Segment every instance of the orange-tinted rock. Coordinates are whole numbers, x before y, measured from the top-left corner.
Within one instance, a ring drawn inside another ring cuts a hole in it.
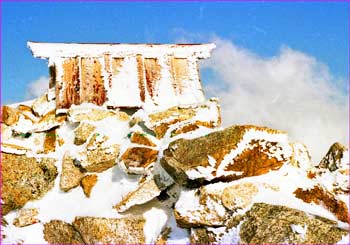
[[[148,146],[155,147],[156,145],[156,144],[152,142],[152,141],[145,133],[137,132],[133,132],[130,139],[131,142],[137,144]]]
[[[92,189],[95,185],[97,183],[98,177],[98,176],[94,174],[92,175],[88,175],[82,178],[81,183],[81,185],[83,189],[84,193],[86,197],[90,197]]]
[[[44,153],[47,153],[55,151],[56,143],[56,129],[52,129],[48,131],[47,131],[45,135],[44,146]]]
[[[121,164],[126,168],[128,172],[132,172],[137,171],[135,172],[143,171],[156,161],[158,155],[158,151],[154,149],[145,147],[131,147],[133,148],[128,148],[123,154],[120,159]]]
[[[332,194],[327,191],[318,185],[316,185],[311,189],[304,190],[300,188],[294,191],[295,196],[305,202],[309,203],[313,202],[313,203],[321,205],[328,209],[331,212],[341,221],[350,223],[350,218],[348,213],[348,209],[346,203],[338,199]]]
[[[282,165],[290,160],[291,152],[291,148],[288,142],[287,135],[283,132],[262,127],[251,126],[233,126],[223,130],[214,132],[205,136],[193,139],[181,139],[171,142],[165,151],[161,163],[164,169],[180,184],[188,186],[194,186],[214,180],[228,181],[238,179],[245,177],[261,175],[274,170],[278,170]]]

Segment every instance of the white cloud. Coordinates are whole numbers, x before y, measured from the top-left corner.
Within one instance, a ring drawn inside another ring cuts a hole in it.
[[[210,59],[203,62],[201,67],[205,69],[211,69],[214,75],[209,78],[208,84],[205,88],[207,95],[219,97],[221,102],[224,126],[235,124],[253,124],[266,126],[287,131],[293,140],[305,143],[308,147],[314,162],[318,162],[325,154],[332,143],[338,141],[344,144],[348,143],[348,105],[346,92],[336,86],[342,84],[344,89],[345,80],[336,80],[325,65],[308,55],[287,47],[282,47],[278,55],[268,58],[261,57],[228,41],[216,38],[214,41],[217,47]]]
[[[27,92],[26,96],[28,99],[32,99],[38,97],[39,97],[45,93],[49,87],[49,78],[47,77],[41,76],[40,78],[36,80],[29,83],[27,87]]]

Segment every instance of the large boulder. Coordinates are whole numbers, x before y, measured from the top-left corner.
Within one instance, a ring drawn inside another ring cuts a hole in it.
[[[191,228],[191,235],[190,240],[191,244],[334,244],[342,240],[342,237],[346,235],[347,231],[338,227],[336,222],[323,218],[318,217],[302,211],[284,206],[261,203],[255,203],[245,215],[228,219],[227,225],[218,227],[207,227]]]
[[[20,155],[10,154],[2,152],[1,156],[2,170],[2,201],[3,199],[2,212],[5,215],[12,210],[23,207],[28,201],[38,199],[45,195],[54,185],[54,181],[58,173],[55,164],[56,160],[51,158],[40,158],[28,157],[24,155]]]
[[[239,235],[240,235],[241,242],[246,243],[262,244],[269,243],[277,244],[278,243],[288,243],[293,244],[297,243],[308,244],[329,244],[336,243],[341,240],[343,236],[347,234],[348,231],[338,228],[336,222],[315,216],[309,214],[299,210],[289,208],[284,206],[264,204],[265,203],[256,203],[246,215],[244,220],[240,227]]]
[[[88,244],[142,244],[146,243],[144,231],[144,226],[146,221],[141,215],[140,217],[126,218],[121,218],[117,219],[113,218],[82,217],[76,217],[72,225],[81,235],[84,241]]]
[[[229,181],[252,176],[262,175],[274,170],[278,170],[283,164],[288,163],[291,159],[292,149],[288,141],[287,133],[263,127],[245,125],[243,126],[232,126],[224,130],[214,132],[198,138],[192,139],[179,139],[170,143],[168,148],[164,152],[161,164],[166,171],[171,175],[176,182],[182,185],[190,187],[200,186],[201,184],[213,181]]]
[[[80,234],[73,226],[68,223],[58,220],[53,220],[49,222],[44,224],[44,229],[43,231],[44,235],[44,239],[50,244],[85,244],[85,243]]]

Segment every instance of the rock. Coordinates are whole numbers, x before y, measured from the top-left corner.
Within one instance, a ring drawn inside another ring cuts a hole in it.
[[[301,211],[283,206],[275,205],[271,205],[263,203],[255,203],[248,213],[246,214],[243,222],[240,227],[240,243],[259,244],[264,244],[268,243],[275,244],[283,243],[296,244],[334,244],[341,240],[342,236],[347,234],[347,231],[338,228],[335,222],[326,219],[311,215]]]
[[[326,190],[336,195],[342,196],[345,202],[349,199],[350,189],[349,174],[350,174],[349,151],[347,148],[339,143],[334,143],[330,148],[328,152],[318,165],[312,168],[308,173],[309,177],[314,179],[324,187],[326,188]]]
[[[121,156],[119,160],[119,165],[120,165],[122,169],[126,170],[126,172],[130,173],[134,173],[141,174],[145,173],[147,169],[149,169],[152,165],[157,159],[158,154],[158,150],[146,147],[133,147],[126,149],[126,150]]]
[[[14,219],[13,224],[14,225],[18,227],[23,227],[31,225],[39,222],[38,218],[36,217],[39,213],[37,209],[33,208],[35,209],[22,209],[18,211],[18,214],[16,218]]]
[[[96,128],[94,125],[88,123],[82,122],[81,122],[79,126],[76,128],[74,132],[75,132],[74,144],[79,145],[80,145],[84,144],[87,140],[88,138]]]
[[[50,244],[85,244],[85,243],[80,234],[73,226],[65,222],[58,220],[53,220],[49,222],[44,224],[44,229],[43,231],[44,235],[44,239]]]
[[[153,178],[150,178],[141,183],[139,187],[136,190],[129,193],[116,205],[113,207],[119,212],[123,212],[136,205],[144,204],[145,203],[153,199],[158,196],[161,192],[161,191],[157,185]]]
[[[47,94],[44,95],[40,97],[35,100],[34,101],[32,105],[32,109],[37,116],[41,116],[46,114],[51,111],[56,109],[56,102],[53,100],[48,100]]]
[[[2,106],[1,109],[1,122],[5,123],[6,125],[11,126],[17,123],[19,119],[20,115],[20,112],[13,108],[9,106]]]
[[[3,215],[5,215],[12,210],[20,208],[25,205],[28,201],[38,199],[45,195],[54,185],[54,181],[57,175],[57,169],[54,164],[56,159],[46,158],[37,159],[33,157],[28,157],[24,155],[17,155],[5,153],[1,153],[2,171],[2,179],[3,183],[2,188],[2,196],[3,204],[2,209]]]
[[[90,196],[92,189],[95,185],[97,182],[98,178],[99,177],[95,174],[91,175],[88,175],[82,178],[81,183],[81,185],[83,189],[84,193],[86,197],[90,197]]]
[[[4,142],[5,142],[11,139],[12,135],[12,131],[10,126],[6,125],[5,123],[1,123],[1,141]]]
[[[129,217],[117,219],[113,218],[82,217],[76,217],[73,223],[74,228],[79,231],[84,241],[88,244],[144,244],[146,240],[145,241],[144,227],[146,220],[142,217]]]
[[[219,244],[219,239],[217,235],[206,228],[191,228],[190,231],[190,244]]]
[[[226,226],[216,227],[210,227],[190,228],[190,243],[193,244],[240,244],[239,229],[238,225],[242,222],[243,216],[237,216],[235,217],[231,217],[228,221]]]
[[[68,115],[68,120],[72,122],[91,121],[99,121],[104,119],[108,117],[116,116],[119,120],[124,121],[128,121],[129,117],[125,112],[117,111],[106,110],[91,104],[84,104],[80,105],[72,105],[68,111],[67,113]]]
[[[50,152],[54,152],[56,148],[56,129],[52,129],[48,131],[47,131],[45,135],[44,144],[43,142],[44,153],[46,154]]]
[[[252,183],[248,182],[246,183],[238,184],[227,187],[223,190],[222,197],[221,196],[222,202],[222,203],[226,208],[230,210],[235,211],[238,209],[244,209],[251,205],[253,197],[257,194],[259,190],[258,190],[257,186]]]
[[[34,126],[33,132],[42,132],[47,131],[58,126],[62,125],[63,123],[66,119],[66,115],[56,115],[56,111],[54,110],[52,110],[41,117],[41,118]]]
[[[212,122],[207,123],[209,122],[193,121],[195,122],[184,123],[178,127],[176,127],[171,131],[170,136],[173,137],[180,134],[184,134],[189,132],[194,131],[200,128],[200,127],[213,128],[217,127],[217,124],[216,124]]]
[[[163,157],[160,162],[162,166],[173,178],[178,183],[184,186],[195,187],[211,181],[227,181],[236,180],[241,178],[265,174],[270,171],[277,170],[285,163],[289,162],[291,158],[292,150],[289,144],[287,135],[283,132],[263,127],[246,125],[242,126],[233,126],[221,131],[217,131],[201,137],[193,139],[179,139],[170,143],[167,149],[163,152]]]
[[[344,152],[348,151],[347,150],[346,146],[343,145],[339,143],[334,143],[330,148],[326,155],[321,161],[318,166],[318,168],[321,168],[330,170],[332,172],[338,169],[342,168],[342,161]],[[348,161],[350,160],[348,159],[344,159]]]
[[[190,244],[195,244],[334,244],[340,241],[347,231],[338,228],[336,222],[323,218],[311,215],[302,211],[278,205],[273,205],[262,203],[255,203],[245,215],[230,219],[226,226],[214,227],[207,227],[191,228]]]
[[[82,154],[82,158],[78,160],[82,168],[89,172],[102,172],[112,167],[116,164],[116,160],[119,153],[119,145],[115,144],[109,144],[107,136],[100,135],[95,133],[90,139],[87,145],[86,150]]]
[[[313,188],[304,190],[305,189],[299,188],[294,191],[295,196],[300,199],[307,203],[311,203],[312,202],[323,206],[331,212],[341,221],[350,223],[350,218],[348,210],[346,203],[340,200],[333,194],[329,192],[323,188],[319,185],[315,185]]]
[[[22,146],[11,144],[5,143],[1,143],[1,152],[9,153],[19,155],[23,155],[27,153],[27,152],[31,150]]]
[[[159,245],[162,244],[167,244],[167,241],[169,237],[169,235],[171,232],[171,227],[165,227],[161,233],[160,235],[155,242],[155,244]]]
[[[75,187],[79,186],[81,180],[84,176],[84,174],[79,168],[74,165],[74,159],[70,157],[68,153],[66,153],[63,158],[62,163],[62,171],[60,179],[60,189],[66,192]]]
[[[39,118],[35,115],[32,109],[33,108],[27,105],[19,104],[21,105],[18,105],[16,109],[18,110],[25,119],[29,120],[34,123],[38,122]]]
[[[311,161],[311,157],[305,144],[303,144],[299,142],[294,142],[291,144],[293,151],[291,162],[291,165],[296,166],[294,167],[300,168],[306,171],[312,167]]]
[[[148,146],[154,147],[157,146],[146,133],[136,131],[132,133],[130,139],[131,143],[133,143]]]
[[[181,189],[181,187],[177,184],[175,183],[163,190],[157,198],[157,200],[161,202],[163,206],[168,208],[170,209],[174,209],[175,204],[178,200],[180,195]],[[158,186],[159,188],[159,185]]]
[[[228,213],[226,208],[222,205],[221,200],[221,195],[220,190],[210,190],[204,186],[197,190],[182,190],[179,198],[175,205],[174,214],[178,227],[187,228],[205,226],[220,226],[224,225],[228,217]]]
[[[198,104],[186,107],[182,106],[178,106],[172,107],[164,111],[153,113],[148,115],[149,119],[145,123],[147,127],[148,127],[154,131],[158,139],[163,138],[166,133],[168,129],[172,128],[174,134],[178,134],[184,132],[188,132],[196,129],[197,125],[208,127],[217,127],[221,125],[220,107],[216,99],[212,99],[202,105],[198,105]],[[192,124],[192,126],[187,126]]]

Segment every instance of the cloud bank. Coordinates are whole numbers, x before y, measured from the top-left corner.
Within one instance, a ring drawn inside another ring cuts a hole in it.
[[[49,87],[49,78],[44,76],[42,76],[36,80],[29,83],[27,88],[27,92],[26,95],[27,99],[32,99],[38,97],[39,97],[44,94]]]
[[[326,153],[330,145],[337,141],[345,144],[349,143],[348,118],[348,88],[344,89],[345,80],[336,80],[325,65],[308,55],[287,47],[282,47],[278,55],[268,58],[260,57],[248,50],[238,47],[230,41],[215,38],[216,47],[211,58],[203,62],[201,66],[204,70],[209,69],[212,73],[205,88],[207,95],[220,98],[224,126],[235,124],[250,124],[261,125],[288,131],[292,140],[306,143],[314,162],[318,162]]]

